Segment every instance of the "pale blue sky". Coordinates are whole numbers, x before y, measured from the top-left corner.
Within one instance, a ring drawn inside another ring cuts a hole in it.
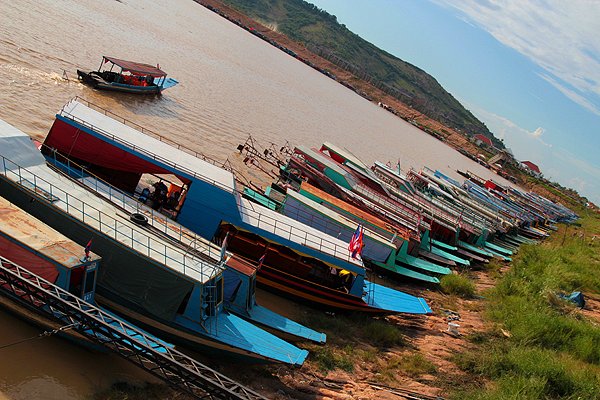
[[[576,0],[565,1],[495,0],[307,0],[335,16],[352,31],[381,48],[426,71],[475,115],[498,137],[502,138],[518,159],[537,163],[546,177],[578,191],[600,205],[600,1]]]

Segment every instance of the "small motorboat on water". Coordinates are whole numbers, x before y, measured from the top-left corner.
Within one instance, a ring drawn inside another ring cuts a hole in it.
[[[164,90],[178,84],[178,81],[172,78],[167,78],[167,74],[159,68],[148,64],[128,61],[111,57],[103,56],[101,64],[97,71],[85,72],[78,69],[77,72],[79,80],[85,84],[89,85],[95,89],[117,91],[138,94],[159,94]]]

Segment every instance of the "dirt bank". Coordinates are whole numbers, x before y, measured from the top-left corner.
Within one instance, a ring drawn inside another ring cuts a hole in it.
[[[199,4],[203,5],[247,30],[283,49],[290,49],[299,60],[306,63],[319,71],[326,71],[332,74],[338,82],[353,89],[359,94],[373,102],[385,104],[387,110],[412,123],[416,126],[444,141],[456,149],[463,149],[475,155],[481,152],[479,148],[467,140],[465,136],[435,120],[430,118],[365,81],[356,77],[354,74],[339,67],[335,64],[313,53],[303,45],[290,39],[286,36],[252,19],[223,3],[216,0],[194,0]]]

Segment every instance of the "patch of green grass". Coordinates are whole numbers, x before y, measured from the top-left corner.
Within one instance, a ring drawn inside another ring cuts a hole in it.
[[[487,391],[483,391],[479,388],[472,390],[470,394],[460,392],[460,397],[452,398],[497,399],[552,399],[556,398],[589,399],[599,398],[600,392],[599,372],[597,368],[581,362],[570,356],[553,351],[532,346],[517,346],[505,343],[492,342],[485,346],[486,350],[459,355],[454,359],[462,369],[475,375],[483,375],[493,380],[496,384]],[[513,396],[517,393],[522,393],[517,397]]]
[[[466,336],[466,339],[475,344],[483,344],[488,342],[498,336],[496,335],[495,335],[493,331],[489,330],[490,331],[476,331]]]
[[[377,360],[380,353],[376,348],[370,346],[365,348],[358,348],[353,351],[354,355],[358,361],[371,364]],[[352,354],[347,347],[347,349],[345,349],[348,354]]]
[[[359,342],[377,347],[386,347],[401,346],[405,344],[404,338],[399,328],[392,323],[382,319],[375,318],[365,315],[349,315],[341,313],[334,316],[329,315],[319,312],[314,312],[305,316],[301,322],[311,328],[324,331],[327,335],[328,343],[341,346],[350,343]]]
[[[406,355],[401,358],[401,366],[403,371],[410,376],[419,376],[425,374],[431,374],[436,372],[437,368],[432,362],[427,359],[420,353]]]
[[[336,369],[341,369],[348,372],[353,372],[354,367],[351,356],[340,351],[335,351],[330,347],[324,346],[326,347],[320,347],[310,353],[310,357],[315,360],[318,365],[320,370],[325,372]]]
[[[400,356],[395,356],[388,359],[381,359],[379,362],[379,371],[380,375],[379,380],[387,382],[396,382],[399,375],[407,375],[415,378],[425,374],[432,374],[436,372],[437,368],[432,362],[428,360],[420,353],[413,353]]]
[[[343,342],[351,337],[356,328],[355,328],[352,318],[342,314],[336,314],[333,316],[316,310],[303,316],[301,323],[314,329],[324,331],[327,335],[327,339],[328,343],[336,343]]]
[[[599,216],[582,218],[582,228],[561,226],[551,239],[540,245],[522,246],[511,267],[501,278],[495,288],[485,293],[488,303],[486,314],[491,320],[511,333],[509,338],[491,331],[469,337],[471,342],[478,345],[475,350],[458,355],[453,359],[461,369],[480,382],[473,388],[457,387],[450,398],[487,400],[506,399],[600,399],[600,328],[597,323],[587,321],[572,304],[560,298],[557,293],[568,293],[578,290],[584,293],[600,294],[600,261],[598,257],[598,247],[584,238],[581,232],[593,230],[600,226]],[[483,386],[482,381],[489,382]]]
[[[476,292],[474,283],[469,278],[464,275],[460,274],[449,274],[442,277],[440,281],[440,286],[443,292],[447,294],[456,295],[463,298],[473,298]]]
[[[362,326],[363,333],[368,342],[377,347],[385,347],[402,346],[406,343],[404,337],[398,327],[385,321],[372,319]]]

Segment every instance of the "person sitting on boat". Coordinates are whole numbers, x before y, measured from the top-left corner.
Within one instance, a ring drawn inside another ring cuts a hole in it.
[[[153,82],[153,77],[149,75],[145,77],[142,77],[142,86],[151,86]]]
[[[168,198],[164,206],[163,207],[168,210],[175,210],[178,204],[180,193],[179,191],[173,191],[169,197]]]
[[[167,198],[166,196],[167,192],[167,188],[165,184],[161,181],[156,182],[152,185],[155,189],[151,197],[153,201],[152,209],[159,210],[166,202]]]
[[[141,195],[139,197],[139,201],[145,204],[150,196],[150,191],[148,188],[144,188],[142,191]]]

